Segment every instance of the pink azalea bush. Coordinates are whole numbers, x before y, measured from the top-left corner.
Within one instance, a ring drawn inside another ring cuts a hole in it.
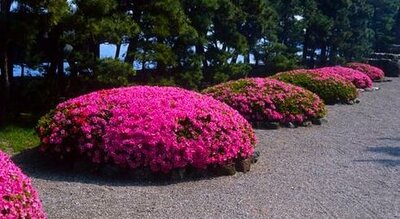
[[[357,70],[356,70],[349,68],[338,66],[334,66],[336,67],[327,67],[323,68],[315,69],[312,71],[320,72],[326,74],[334,74],[339,75],[343,77],[351,82],[358,88],[364,89],[367,88],[371,88],[372,86],[372,80],[365,74]]]
[[[346,67],[351,68],[355,70],[359,71],[365,74],[372,80],[378,80],[383,79],[385,75],[383,71],[381,69],[368,64],[363,63],[359,63],[353,62],[354,63],[350,63],[346,64]]]
[[[0,218],[19,218],[26,219],[30,218],[33,219],[46,218],[44,211],[43,213],[42,205],[38,196],[37,192],[32,187],[30,179],[22,173],[22,172],[10,159],[6,154],[0,151]]]
[[[58,105],[54,111],[42,118],[38,125],[38,129],[42,145],[40,150],[63,158],[70,157],[86,157],[95,164],[112,163],[124,168],[133,169],[143,167],[150,167],[153,172],[169,173],[172,169],[190,167],[203,169],[211,165],[223,165],[237,159],[246,159],[252,155],[255,143],[255,136],[251,125],[238,113],[226,105],[212,98],[193,92],[177,88],[167,87],[135,86],[131,87],[99,91],[71,99]]]
[[[226,103],[241,113],[245,118],[254,123],[263,121],[274,122],[285,124],[290,122],[298,124],[308,120],[322,118],[326,113],[325,106],[318,96],[302,88],[273,79],[261,78],[249,78],[229,82],[214,86],[203,91],[203,93],[211,96]]]
[[[341,76],[336,74],[331,74],[327,72],[321,71],[314,71],[302,69],[297,70],[279,73],[271,77],[271,78],[280,80],[281,81],[299,86],[309,90],[316,94],[328,104],[344,103],[348,103],[356,99],[358,95],[357,88],[350,82]]]

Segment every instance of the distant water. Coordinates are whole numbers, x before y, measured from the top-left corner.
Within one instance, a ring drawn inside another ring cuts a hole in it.
[[[41,76],[41,72],[37,69],[33,69],[26,67],[24,69],[24,75],[27,76]],[[22,72],[21,71],[21,66],[19,65],[14,65],[13,69],[13,73],[14,77],[20,77]]]
[[[113,58],[115,57],[116,49],[116,45],[107,43],[100,45],[100,58]],[[42,76],[42,72],[38,69],[32,69],[25,66],[24,71],[24,75],[27,76]],[[121,46],[119,58],[120,60],[124,60],[126,56],[129,44],[122,44]],[[21,75],[21,66],[17,65],[15,65],[13,71],[14,78],[15,77],[20,77]],[[142,63],[138,61],[134,61],[134,69],[137,70],[141,70],[142,68]],[[146,68],[153,68],[157,65],[154,63],[146,63]],[[237,62],[239,63],[243,63],[245,58],[241,55],[239,55]],[[255,63],[254,56],[255,55],[251,55],[250,58],[250,63],[253,64]],[[69,66],[67,62],[65,62],[64,65],[64,69],[67,69]],[[230,61],[229,59],[228,62]]]
[[[116,49],[116,45],[112,44],[101,44],[100,47],[100,58],[113,58],[115,57]],[[25,66],[24,71],[24,75],[27,76],[42,76],[40,69],[35,69],[29,68]],[[128,44],[122,44],[121,47],[120,55],[119,57],[121,60],[125,58],[127,52]],[[21,66],[19,65],[14,65],[13,72],[14,77],[20,77],[21,75]],[[67,62],[65,62],[64,65],[64,69],[67,69],[69,66]],[[135,64],[135,66],[139,66],[136,63]]]

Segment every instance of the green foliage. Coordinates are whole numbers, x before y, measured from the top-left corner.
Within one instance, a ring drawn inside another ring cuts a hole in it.
[[[133,69],[129,64],[121,62],[122,61],[111,59],[101,59],[96,67],[94,71],[94,76],[95,78],[99,83],[104,85],[108,87],[113,87],[124,86],[129,84],[129,79],[133,77],[135,75],[135,71]]]
[[[122,14],[113,14],[110,16],[94,22],[90,28],[92,28],[92,33],[96,34],[99,41],[102,42],[106,42],[110,43],[119,44],[124,41],[124,37],[132,36],[138,33],[138,27],[135,22],[131,22],[129,18]]]
[[[52,108],[56,105],[57,101],[52,93],[51,89],[51,83],[43,78],[35,78],[31,79],[27,78],[25,79],[20,79],[14,83],[15,89],[15,97],[18,101],[13,106],[16,112],[25,112],[23,113],[29,112],[34,114],[34,116],[38,116]]]
[[[74,0],[76,1],[72,1],[77,5],[78,9],[78,13],[83,12],[85,16],[90,17],[102,17],[109,14],[111,12],[117,8],[117,1],[113,0]]]
[[[349,25],[350,29],[348,30],[350,33],[349,37],[343,44],[342,48],[344,59],[349,60],[362,60],[362,58],[368,55],[372,52],[373,42],[373,30],[369,26],[370,21],[373,15],[373,7],[365,2],[367,0],[353,0],[353,4],[349,7],[349,19],[350,23]]]
[[[50,17],[49,22],[51,26],[54,26],[62,22],[71,14],[70,7],[67,1],[63,0],[51,0],[46,2],[48,3],[47,7],[48,11],[50,15]]]
[[[374,38],[375,38],[373,42],[375,50],[385,50],[389,43],[393,43],[394,40],[392,31],[395,23],[395,16],[399,8],[400,4],[400,0],[368,0],[368,4],[370,4],[373,8],[373,16],[371,20],[370,27],[374,32]]]
[[[287,47],[283,44],[277,43],[270,43],[270,44],[266,46],[264,51],[265,55],[263,61],[265,64],[265,71],[269,73],[275,73],[285,71],[292,70],[299,67],[299,61],[297,57],[289,52]]]
[[[63,33],[60,36],[59,41],[70,44],[74,48],[67,58],[72,70],[77,70],[87,68],[94,69],[100,54],[99,47],[101,43],[111,43],[120,45],[127,38],[136,36],[139,32],[139,28],[137,24],[131,20],[129,16],[118,8],[118,2],[114,0],[103,0],[99,1],[95,0],[77,0],[74,2],[77,6],[77,11],[64,21]],[[80,72],[72,72],[72,75],[76,75]]]
[[[395,17],[395,24],[393,28],[393,30],[395,41],[396,44],[400,44],[400,7]]]
[[[0,128],[0,150],[4,151],[10,154],[17,153],[22,151],[39,145],[39,140],[33,128],[20,127],[15,125],[8,125]]]
[[[287,48],[281,48],[282,50],[287,52],[283,55],[292,55],[299,51],[298,45],[303,43],[303,30],[305,26],[305,22],[297,17],[296,16],[302,15],[302,6],[300,0],[289,0],[285,1],[277,0],[271,0],[270,2],[277,13],[279,22],[278,24],[277,31],[278,42],[285,46]]]
[[[349,83],[345,83],[346,81],[338,79],[335,79],[335,77],[329,77],[322,78],[318,76],[311,74],[305,70],[304,72],[299,72],[302,70],[298,70],[296,73],[286,72],[280,73],[276,75],[271,77],[272,78],[277,79],[284,82],[289,83],[302,87],[311,91],[319,96],[327,104],[346,103],[357,98],[358,94],[356,87]]]
[[[234,83],[230,83],[230,88],[233,93],[245,93],[247,88],[253,84],[250,81],[246,80],[236,80],[238,81],[234,81]],[[217,88],[216,91],[218,91]]]
[[[213,73],[213,83],[220,83],[225,82],[231,79],[236,79],[241,78],[246,76],[247,74],[251,69],[251,67],[247,64],[241,64],[243,63],[235,64],[230,64],[224,63],[220,66],[216,66]]]
[[[181,72],[177,72],[174,82],[182,87],[189,89],[197,89],[201,86],[200,82],[202,81],[203,77],[203,76],[202,72],[200,68],[194,68],[190,69],[186,69]]]
[[[391,43],[400,43],[400,0],[289,0],[285,1],[273,0],[167,0],[160,1],[106,0],[19,0],[15,1],[5,0],[0,2],[0,68],[2,72],[11,71],[12,64],[24,64],[30,67],[48,63],[45,72],[45,81],[27,86],[19,86],[10,74],[0,74],[0,94],[1,108],[11,102],[6,94],[10,93],[14,102],[27,102],[21,96],[44,105],[51,105],[56,103],[60,97],[68,97],[104,86],[115,86],[124,85],[133,82],[181,86],[190,89],[202,89],[206,86],[263,72],[272,73],[289,70],[302,66],[314,67],[325,65],[332,65],[351,60],[361,60],[373,50],[383,50]],[[128,65],[121,64],[117,60],[125,55],[117,52],[114,59],[99,61],[101,43],[115,44],[120,49],[122,44],[128,44],[128,51],[123,61]],[[134,62],[142,64],[143,69],[135,77],[132,70],[128,71],[128,67],[132,67]],[[19,6],[13,11],[8,10],[13,2]],[[63,67],[65,59],[70,67],[65,73]],[[34,98],[28,92],[37,94]]]
[[[319,65],[323,66],[328,64],[333,65],[340,63],[343,59],[352,60],[358,60],[371,52],[373,31],[369,26],[371,18],[373,14],[373,7],[369,4],[367,0],[343,0],[334,2],[325,0],[307,0],[301,1],[297,0],[283,1],[279,1],[271,0],[272,4],[279,16],[278,37],[278,42],[286,46],[278,56],[284,56],[290,59],[297,58],[294,54],[299,51],[299,45],[302,45],[303,55],[303,63],[311,68]],[[278,60],[283,60],[283,57],[278,57]]]

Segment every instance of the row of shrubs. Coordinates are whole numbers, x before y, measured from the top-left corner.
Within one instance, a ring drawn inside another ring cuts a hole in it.
[[[271,122],[282,124],[292,123],[296,125],[322,118],[328,113],[324,104],[349,103],[357,98],[359,89],[371,88],[373,80],[381,80],[384,76],[382,71],[374,67],[358,63],[352,63],[344,67],[333,67],[310,70],[298,70],[280,73],[270,78],[250,78],[227,82],[204,90],[202,94],[173,87],[161,87],[137,86],[98,91],[63,102],[39,121],[38,130],[41,141],[40,150],[46,154],[70,162],[82,158],[95,165],[112,164],[120,168],[133,170],[148,167],[153,172],[169,173],[173,170],[190,168],[199,169],[222,166],[239,161],[252,159],[256,143],[256,136],[250,123]],[[0,217],[13,218],[45,218],[37,193],[32,189],[30,180],[16,167],[4,153],[0,152]]]
[[[273,122],[283,125],[290,123],[297,125],[322,118],[327,114],[325,104],[348,103],[355,100],[359,94],[357,88],[370,88],[373,80],[382,78],[383,73],[367,65],[356,63],[348,65],[353,68],[333,67],[310,70],[298,70],[280,73],[270,78],[250,78],[227,82],[204,90],[203,94],[172,87],[159,87],[137,86],[99,91],[72,99],[58,105],[55,110],[41,119],[39,123],[39,135],[42,142],[41,151],[69,160],[83,156],[95,164],[111,163],[122,168],[134,169],[148,166],[154,172],[167,173],[174,169],[187,168],[203,169],[213,165],[224,165],[232,161],[250,158],[256,143],[254,132],[250,123]],[[362,67],[366,73],[353,69]]]

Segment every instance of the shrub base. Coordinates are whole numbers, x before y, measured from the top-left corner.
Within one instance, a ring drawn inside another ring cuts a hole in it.
[[[321,120],[326,120],[323,118],[313,118],[315,119],[307,120],[303,121],[303,122],[298,124],[296,123],[292,123],[284,124],[277,122],[259,122],[261,121],[251,123],[253,127],[253,128],[263,130],[276,130],[282,128],[291,128],[306,127],[310,127],[313,125],[321,125],[326,122],[321,122]]]
[[[238,172],[246,173],[250,171],[251,165],[257,162],[260,155],[257,150],[250,158],[244,159],[237,159],[225,165],[212,165],[204,169],[200,169],[189,166],[185,168],[173,169],[168,173],[156,172],[152,172],[149,167],[141,167],[136,169],[124,168],[114,164],[110,163],[95,164],[86,158],[75,158],[74,160],[70,159],[66,163],[65,160],[55,159],[54,157],[48,156],[45,157],[46,163],[51,163],[53,167],[67,171],[80,174],[92,174],[104,178],[112,178],[134,180],[142,181],[143,180],[160,181],[193,179],[202,178],[224,176],[230,176],[234,175]]]

